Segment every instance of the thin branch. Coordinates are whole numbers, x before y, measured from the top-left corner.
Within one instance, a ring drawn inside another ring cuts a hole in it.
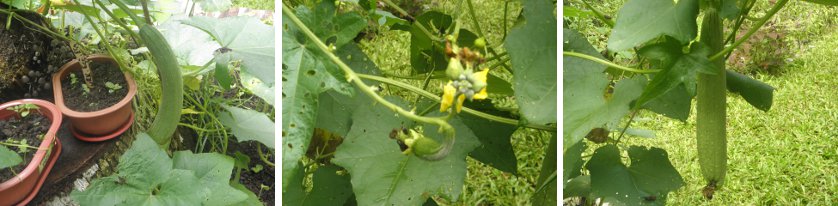
[[[467,113],[489,120],[507,124],[512,125],[521,126],[529,128],[550,131],[555,131],[557,127],[552,126],[533,124],[529,124],[523,125],[519,120],[502,117],[493,115],[472,109],[464,106],[461,110]],[[408,84],[379,76],[363,74],[357,74],[358,77],[365,79],[372,80],[388,84],[402,88],[416,93],[436,102],[440,102],[442,98],[429,92]]]
[[[746,41],[752,35],[757,31],[774,15],[781,9],[782,9],[789,0],[779,0],[768,12],[764,17],[760,18],[758,22],[751,28],[748,31],[743,37],[735,41],[731,46],[727,47],[723,50],[715,54],[708,59],[711,61],[713,61],[721,57],[730,52]]]
[[[599,63],[608,66],[627,71],[631,72],[640,73],[655,73],[661,71],[657,69],[655,69],[643,70],[631,68],[623,66],[598,58],[584,54],[573,52],[568,52],[567,51],[563,52],[563,56],[564,55],[582,58],[591,61]]]

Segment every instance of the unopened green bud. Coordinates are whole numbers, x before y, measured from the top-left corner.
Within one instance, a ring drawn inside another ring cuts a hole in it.
[[[455,58],[450,58],[448,66],[446,70],[446,74],[449,78],[453,80],[458,78],[462,73],[463,72],[463,68],[459,60]]]
[[[486,44],[486,42],[484,38],[482,37],[480,38],[478,38],[474,40],[474,46],[479,49],[481,49],[485,48]]]

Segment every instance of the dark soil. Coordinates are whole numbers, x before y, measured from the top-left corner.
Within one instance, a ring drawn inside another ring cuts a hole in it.
[[[21,141],[25,140],[27,145],[34,147],[39,147],[42,140],[40,136],[47,132],[50,126],[50,121],[39,113],[35,112],[36,113],[31,113],[25,117],[21,118],[14,117],[6,120],[0,120],[0,142],[5,142],[9,144],[10,140],[15,140],[13,144],[17,144]],[[20,164],[11,168],[11,170],[5,169],[0,170],[0,182],[10,179],[23,170],[29,163],[38,149],[28,148],[22,154],[17,147],[5,146],[14,151],[18,151],[23,160]]]
[[[0,28],[0,102],[5,102],[16,99],[27,98],[34,98],[52,100],[52,86],[50,85],[51,75],[72,57],[65,42],[53,39],[37,29],[33,26],[20,21],[16,18],[11,19],[8,30],[5,26],[9,15],[0,12],[0,21],[4,23]],[[22,17],[46,27],[52,28],[50,24],[40,15],[31,11],[15,10],[15,17]],[[0,8],[9,9],[8,5],[0,3]]]
[[[240,178],[240,183],[257,195],[265,205],[275,205],[275,189],[276,185],[274,184],[275,176],[275,168],[264,164],[260,158],[256,150],[258,149],[257,145],[261,143],[249,142],[239,144],[242,153],[250,157],[251,161],[250,167],[252,168],[257,164],[263,165],[263,169],[258,173],[254,173],[252,170],[242,171]],[[261,184],[271,188],[268,190],[261,190]],[[268,160],[275,163],[274,155],[270,155]],[[263,153],[268,152],[266,147],[262,146]]]
[[[69,75],[62,80],[62,86],[65,103],[71,110],[86,112],[95,111],[112,106],[124,98],[127,94],[128,90],[128,86],[126,81],[124,75],[117,65],[109,63],[94,62],[90,62],[90,66],[93,74],[93,88],[90,88],[90,92],[86,93],[83,88],[84,78],[81,71],[69,72],[76,75],[77,80],[76,84],[72,84],[71,80]],[[106,81],[121,86],[122,88],[111,93],[106,86]]]

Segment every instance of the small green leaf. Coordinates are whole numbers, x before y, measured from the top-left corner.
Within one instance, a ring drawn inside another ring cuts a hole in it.
[[[239,151],[237,151],[234,153],[235,161],[235,167],[243,169],[248,168],[251,160],[250,157],[244,154]]]
[[[378,25],[383,26],[390,26],[398,24],[401,25],[409,25],[409,22],[396,16],[389,12],[377,8],[372,16],[372,19],[377,19],[377,21]]]
[[[512,88],[512,86],[509,82],[494,75],[490,73],[488,76],[487,80],[487,84],[486,91],[489,93],[501,95],[506,96],[510,96],[514,94],[514,92]]]
[[[3,169],[18,165],[22,162],[22,159],[19,154],[7,148],[7,147],[0,145],[0,169]]]
[[[689,99],[695,95],[696,89],[697,73],[715,74],[721,70],[706,57],[710,54],[708,48],[699,43],[693,44],[689,53],[683,53],[679,42],[667,36],[662,42],[652,44],[644,47],[639,50],[640,54],[649,58],[658,61],[653,64],[654,68],[658,68],[662,70],[655,74],[654,78],[647,86],[640,98],[637,98],[636,107],[644,106],[648,102],[669,92],[681,85],[686,89]],[[666,102],[673,102],[677,100],[667,99]],[[671,97],[679,97],[677,96],[668,96]]]
[[[514,73],[513,82],[516,101],[519,105],[521,117],[529,123],[545,125],[551,123],[557,123],[556,115],[557,111],[556,103],[557,87],[557,44],[556,40],[557,30],[556,18],[553,14],[554,5],[550,1],[536,0],[524,0],[523,5],[523,15],[526,21],[517,25],[510,32],[504,44],[510,57]]]
[[[738,1],[739,2],[743,0],[721,0],[721,9],[719,13],[720,17],[721,17],[728,20],[734,20],[738,17],[740,10],[737,5]]]
[[[263,113],[252,110],[225,105],[221,105],[227,112],[221,114],[219,118],[222,124],[232,129],[232,133],[237,137],[238,142],[248,141],[252,140],[257,141],[271,148],[274,148],[275,138],[275,132],[274,123],[268,116]]]
[[[760,81],[730,70],[726,70],[726,82],[728,91],[739,94],[750,104],[760,110],[767,111],[771,108],[773,101],[773,94],[774,88],[771,86]]]
[[[627,2],[620,10],[617,16],[616,24],[608,40],[608,49],[615,52],[623,51],[642,44],[654,38],[664,35],[670,36],[685,44],[695,38],[697,33],[697,25],[696,20],[699,10],[697,0],[683,0],[676,2],[663,0],[633,0]]]
[[[627,167],[622,163],[620,153],[616,146],[610,144],[597,149],[586,166],[590,173],[592,195],[599,198],[603,198],[603,202],[619,205],[635,205],[646,204],[661,205],[665,204],[667,194],[683,186],[683,179],[670,162],[664,149],[656,148],[646,148],[635,146],[630,147],[628,151],[631,166]]]
[[[413,70],[419,73],[426,73],[435,70],[443,71],[447,64],[447,60],[442,49],[445,46],[440,42],[436,42],[416,25],[412,25],[408,30],[411,34],[410,53],[410,60]],[[432,35],[440,36],[440,29],[446,29],[452,24],[452,17],[442,12],[434,11],[428,11],[416,17],[415,24],[422,24]]]
[[[222,54],[217,54],[215,60],[215,69],[214,76],[217,81],[225,90],[229,89],[233,81],[233,78],[230,73],[230,69],[227,68],[231,59],[231,53],[224,53]]]
[[[249,91],[253,94],[263,99],[267,103],[274,106],[275,102],[275,96],[276,92],[275,88],[276,84],[267,84],[263,82],[259,79],[252,75],[246,72],[240,72],[239,75],[242,87],[246,88]]]

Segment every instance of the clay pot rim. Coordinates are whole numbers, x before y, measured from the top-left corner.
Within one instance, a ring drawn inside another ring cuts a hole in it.
[[[62,91],[61,80],[63,76],[67,75],[68,69],[79,64],[78,59],[74,59],[61,67],[52,77],[53,91],[55,99],[55,105],[66,115],[75,118],[90,118],[102,116],[113,112],[121,108],[126,104],[130,104],[137,91],[136,83],[133,78],[128,72],[122,71],[125,76],[126,81],[128,85],[128,93],[117,103],[106,108],[90,112],[83,112],[74,110],[67,107],[64,102],[63,89]],[[94,54],[87,57],[88,60],[99,61],[110,61],[116,64],[115,60],[110,56],[102,54]]]
[[[0,190],[7,189],[19,184],[28,176],[34,174],[41,160],[45,158],[46,152],[55,141],[55,136],[60,127],[62,120],[62,116],[60,110],[53,104],[47,101],[38,99],[21,99],[8,102],[0,105],[0,111],[10,107],[28,103],[34,104],[39,106],[41,113],[46,116],[51,120],[50,128],[44,136],[44,139],[39,146],[37,151],[26,167],[14,177],[5,181],[0,184]],[[56,153],[53,152],[51,155]]]

